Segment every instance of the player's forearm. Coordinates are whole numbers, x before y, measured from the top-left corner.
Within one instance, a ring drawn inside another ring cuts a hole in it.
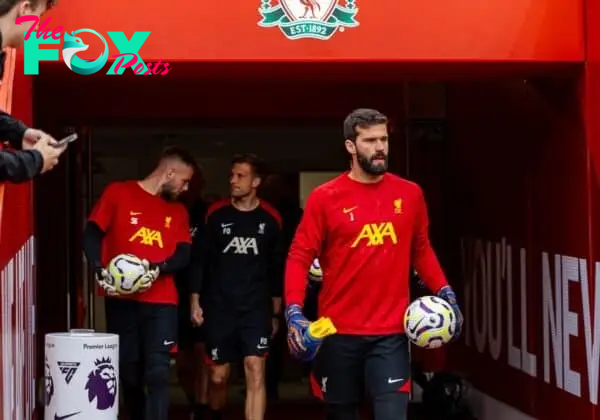
[[[283,235],[280,231],[277,243],[273,251],[270,263],[270,291],[273,302],[275,313],[280,313],[281,309],[281,304],[283,293],[283,280],[285,267],[286,253],[286,249]],[[280,308],[276,308],[278,304]]]
[[[33,179],[36,175],[40,174],[43,166],[43,159],[41,153],[36,150],[20,150],[18,151],[0,151],[0,181],[6,181],[14,183],[21,183]]]
[[[448,284],[447,280],[442,269],[438,259],[434,251],[428,241],[422,247],[415,252],[414,263],[415,268],[421,279],[428,289],[434,293],[437,293],[440,289]]]
[[[309,267],[309,265],[294,259],[291,255],[286,266],[284,289],[284,294],[286,305],[291,305],[293,304],[303,306],[306,294],[307,280],[307,274]]]
[[[89,264],[94,268],[102,267],[102,242],[105,234],[95,222],[87,222],[83,236],[83,247],[84,253]]]
[[[438,259],[431,245],[429,238],[429,221],[426,202],[421,190],[419,200],[420,206],[416,220],[416,228],[412,251],[413,259],[413,265],[420,276],[423,282],[432,292],[437,293],[440,289],[448,284]]]
[[[285,268],[284,285],[284,299],[286,305],[298,305],[303,306],[305,298],[307,285],[307,277],[311,263],[319,254],[323,238],[323,233],[326,228],[325,220],[322,213],[323,203],[324,196],[320,193],[316,194],[313,191],[307,200],[305,210],[300,224],[296,230],[292,243],[289,250]]]
[[[6,112],[0,111],[0,139],[3,140],[8,141],[13,148],[18,149],[22,149],[23,138],[27,127],[24,123],[20,121],[15,119]]]
[[[194,294],[199,295],[202,289],[203,278],[203,274],[204,270],[203,267],[199,261],[193,261],[189,268],[188,273],[188,277],[187,282],[188,280],[189,289],[193,295]]]
[[[172,274],[183,269],[187,267],[189,263],[191,254],[191,243],[180,242],[177,245],[174,253],[168,258],[164,261],[157,264],[162,274]]]
[[[278,299],[281,301],[283,294],[283,280],[284,272],[283,264],[274,264],[275,266],[273,271],[270,276],[270,295],[273,300]]]
[[[200,303],[200,294],[198,293],[191,293],[190,296],[190,304],[193,305],[199,305]]]
[[[272,298],[273,310],[273,314],[276,315],[280,315],[282,312],[282,298],[280,297],[274,297]]]

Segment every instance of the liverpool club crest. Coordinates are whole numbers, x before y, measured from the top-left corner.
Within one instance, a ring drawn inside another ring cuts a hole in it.
[[[262,27],[278,27],[288,39],[310,38],[324,40],[331,38],[338,29],[341,33],[346,28],[352,28],[359,25],[355,18],[358,11],[354,0],[261,0],[259,12],[263,19],[257,24]]]

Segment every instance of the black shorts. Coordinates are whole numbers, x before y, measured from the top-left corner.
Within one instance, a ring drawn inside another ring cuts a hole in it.
[[[349,404],[358,403],[362,400],[365,393],[372,397],[394,392],[410,392],[410,367],[409,344],[405,334],[377,336],[351,335],[340,335],[336,334],[325,339],[315,359],[311,381],[314,395],[328,403],[339,404]]]
[[[177,341],[177,306],[173,304],[160,304],[141,302],[128,299],[106,298],[105,305],[107,332],[119,335],[119,353],[120,363],[136,363],[151,359],[155,360],[156,355],[164,355],[167,362],[170,357],[170,352]]]
[[[205,322],[204,327],[206,352],[210,362],[214,364],[223,364],[235,362],[247,356],[257,356],[264,357],[268,354],[271,338],[272,327],[270,310],[255,310],[233,313],[229,311],[223,311],[206,309],[204,314]]]
[[[184,299],[179,302],[178,321],[178,349],[185,351],[193,349],[196,344],[204,342],[204,336],[203,332],[204,328],[202,326],[198,327],[192,324],[191,321],[189,299]]]

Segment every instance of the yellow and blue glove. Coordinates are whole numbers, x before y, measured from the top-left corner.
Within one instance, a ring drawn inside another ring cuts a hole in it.
[[[437,296],[443,299],[448,302],[453,310],[456,320],[456,328],[453,335],[452,340],[453,341],[457,340],[461,334],[463,322],[463,316],[458,305],[455,293],[451,287],[452,286],[444,286],[437,292]]]
[[[314,323],[309,322],[302,312],[302,308],[298,305],[289,305],[285,311],[285,317],[288,328],[288,335],[287,339],[290,352],[293,357],[302,361],[310,361],[316,356],[317,352],[325,337],[336,333],[336,329],[330,319],[323,317]]]
[[[286,307],[284,314],[288,329],[287,340],[289,349],[292,356],[301,360],[308,350],[304,342],[304,335],[310,325],[310,323],[303,313],[300,305],[294,304]]]

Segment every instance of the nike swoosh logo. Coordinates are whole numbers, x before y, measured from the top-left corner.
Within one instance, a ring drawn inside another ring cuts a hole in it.
[[[268,349],[268,346],[261,345],[257,345],[257,349],[261,350],[264,349]]]
[[[421,318],[418,323],[412,328],[409,327],[409,332],[413,334],[418,330],[420,326],[425,320],[425,318]]]
[[[130,216],[134,216],[139,215],[142,213],[140,212],[136,212],[130,211]]]
[[[57,420],[64,420],[68,418],[72,417],[81,413],[81,411],[79,412],[77,412],[69,414],[62,416],[58,416],[58,414],[55,414],[54,419]]]
[[[403,378],[396,379],[388,378],[388,383],[391,384],[400,382],[404,380]]]
[[[163,345],[166,346],[176,343],[174,341],[170,341],[164,340]]]
[[[228,223],[226,224],[221,224],[221,227],[224,228],[229,227],[233,225],[233,223]]]
[[[343,208],[343,213],[347,214],[348,213],[352,212],[353,210],[357,209],[358,206],[353,206],[355,207],[347,208]]]

